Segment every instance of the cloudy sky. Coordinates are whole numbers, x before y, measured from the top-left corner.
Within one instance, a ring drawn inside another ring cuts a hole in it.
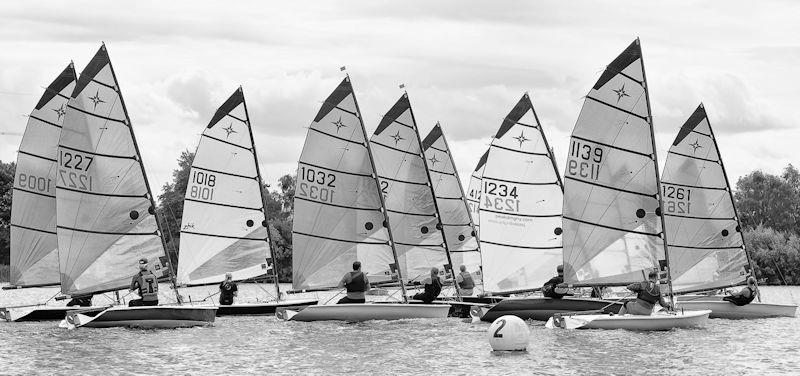
[[[338,67],[348,66],[369,132],[402,92],[397,85],[405,83],[423,136],[439,120],[450,142],[462,177],[466,179],[502,120],[524,91],[528,91],[563,170],[568,138],[586,94],[605,66],[638,35],[642,41],[660,157],[664,155],[681,124],[701,101],[705,103],[732,181],[756,168],[777,174],[788,163],[800,164],[800,102],[800,26],[796,19],[800,9],[798,1],[674,1],[667,4],[638,1],[322,1],[138,1],[112,5],[107,1],[0,1],[0,132],[0,161],[14,160],[26,119],[42,90],[73,59],[80,71],[104,40],[118,76],[154,190],[169,180],[181,150],[194,150],[200,133],[215,110],[241,83],[248,102],[265,179],[271,183],[284,174],[294,172],[308,126],[322,101],[344,76]]]

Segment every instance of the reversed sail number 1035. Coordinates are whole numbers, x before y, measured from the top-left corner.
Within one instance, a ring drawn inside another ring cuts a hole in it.
[[[598,180],[604,150],[600,147],[582,143],[573,139],[571,142],[569,158],[567,171],[569,175]]]

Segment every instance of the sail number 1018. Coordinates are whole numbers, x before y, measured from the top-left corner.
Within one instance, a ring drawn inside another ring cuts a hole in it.
[[[196,170],[192,171],[191,186],[189,192],[190,198],[208,201],[213,201],[214,189],[216,185],[216,174]]]
[[[574,139],[571,142],[569,158],[567,168],[567,173],[572,176],[577,176],[594,180],[598,179],[604,152],[603,148],[578,141]]]

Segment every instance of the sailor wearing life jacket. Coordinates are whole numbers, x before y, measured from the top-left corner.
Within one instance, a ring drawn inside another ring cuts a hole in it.
[[[637,298],[633,301],[626,302],[620,310],[618,314],[647,315],[651,314],[656,303],[660,303],[662,307],[669,308],[669,303],[663,297],[658,282],[658,273],[655,269],[648,274],[649,280],[628,285],[627,289],[637,293]]]
[[[730,302],[738,306],[743,306],[748,304],[752,302],[755,298],[757,293],[756,284],[756,279],[751,276],[747,280],[747,286],[740,291],[724,297],[723,300]]]
[[[465,265],[460,265],[460,273],[456,277],[456,282],[460,290],[462,296],[469,296],[473,295],[474,291],[475,284],[474,280],[469,272],[468,273]]]
[[[141,298],[132,300],[129,302],[129,306],[154,306],[158,305],[158,278],[148,269],[148,262],[147,258],[141,258],[139,261],[139,273],[133,276],[130,286],[130,291],[136,290],[138,294]]]
[[[342,287],[346,288],[347,293],[345,297],[339,300],[336,304],[355,303],[365,303],[365,298],[366,292],[370,290],[370,283],[366,275],[361,270],[361,265],[360,261],[355,261],[352,266],[354,270],[345,274],[340,281],[338,287]]]

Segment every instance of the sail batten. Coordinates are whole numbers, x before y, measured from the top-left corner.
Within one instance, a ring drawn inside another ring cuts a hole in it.
[[[57,165],[56,152],[69,96],[73,91],[77,78],[73,64],[69,64],[47,88],[29,116],[27,125],[18,152],[13,190],[10,230],[10,285],[20,287],[31,286],[54,285],[60,283],[55,219],[56,215],[56,190]]]
[[[705,110],[701,103],[679,131],[667,155],[662,182],[665,221],[669,230],[667,240],[670,250],[670,263],[675,291],[680,292],[719,288],[742,284],[752,272],[732,194],[717,143]]]
[[[553,272],[562,259],[560,225],[562,212],[561,207],[563,193],[560,175],[555,167],[554,158],[530,98],[526,92],[503,121],[493,139],[486,157],[481,159],[484,164],[479,184],[480,194],[478,195],[481,251],[483,266],[484,290],[497,293],[537,289],[552,276]]]
[[[640,46],[638,38],[610,63],[587,95],[571,136],[565,177],[563,222],[565,281],[569,283],[591,285],[616,285],[640,281],[648,274],[644,271],[660,267],[666,256],[660,192],[649,100]]]
[[[293,289],[321,289],[335,287],[344,273],[352,270],[352,263],[357,260],[362,262],[362,269],[368,276],[371,282],[392,281],[390,266],[396,262],[386,215],[384,211],[378,182],[361,116],[349,77],[345,77],[323,103],[308,130],[305,143],[298,163],[296,192],[294,200],[293,245]]]
[[[57,150],[58,167],[56,183],[58,254],[62,294],[75,296],[126,288],[136,271],[139,258],[149,258],[157,275],[166,275],[169,261],[166,257],[154,203],[132,127],[111,62],[103,44],[79,77],[66,109],[65,118]]]
[[[267,219],[263,201],[263,193],[257,161],[257,152],[253,141],[251,124],[246,109],[246,103],[242,89],[238,88],[217,110],[201,135],[189,175],[182,219],[178,274],[178,284],[197,285],[221,282],[227,273],[231,273],[233,280],[245,280],[268,274],[271,254]]]

